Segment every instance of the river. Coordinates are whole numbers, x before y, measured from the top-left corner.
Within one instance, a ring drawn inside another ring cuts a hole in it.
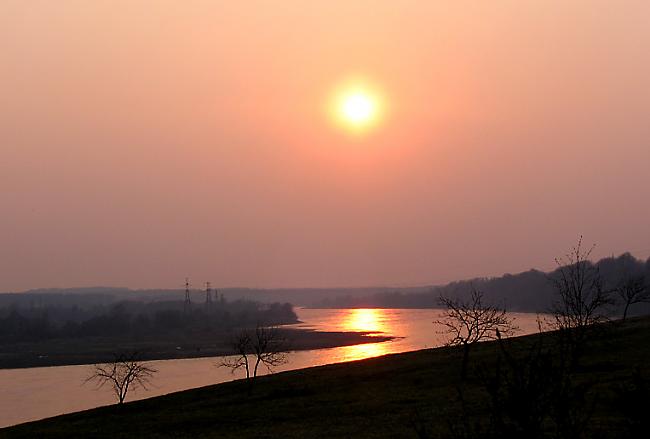
[[[311,309],[297,308],[297,314],[302,323],[294,326],[324,331],[367,331],[398,337],[391,341],[334,348],[294,352],[289,355],[287,364],[276,370],[281,371],[355,360],[388,354],[439,346],[444,340],[441,328],[431,323],[437,318],[439,311],[430,309]],[[96,389],[90,384],[83,384],[91,369],[88,365],[50,367],[0,370],[0,427],[114,403],[113,396],[108,388]],[[217,367],[218,358],[206,358],[163,360],[151,362],[158,371],[150,390],[129,393],[127,400],[140,399],[242,378],[240,374],[232,374],[229,370]],[[521,335],[537,331],[536,314],[512,313]]]

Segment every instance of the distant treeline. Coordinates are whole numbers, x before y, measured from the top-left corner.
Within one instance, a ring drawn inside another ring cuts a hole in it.
[[[149,336],[159,337],[169,334],[185,334],[214,332],[241,326],[250,326],[259,323],[274,325],[298,322],[291,303],[262,304],[257,302],[243,300],[227,301],[222,297],[209,305],[205,303],[194,303],[187,309],[182,301],[158,301],[148,302],[132,300],[114,301],[111,297],[100,294],[54,295],[5,294],[0,296],[0,342],[37,341],[58,338],[103,337],[115,338]]]
[[[70,305],[79,304],[108,304],[123,300],[152,301],[173,301],[184,297],[185,289],[134,289],[114,287],[78,287],[74,288],[47,288],[35,289],[19,292],[0,292],[0,307],[17,302],[39,305],[52,304],[66,304]],[[339,295],[366,296],[382,291],[392,291],[385,288],[286,288],[272,289],[250,288],[235,288],[218,286],[219,293],[224,295],[229,300],[246,300],[267,303],[282,303],[289,302],[296,306],[312,306],[324,298]],[[189,292],[193,302],[202,302],[205,298],[205,291],[194,289]],[[418,291],[424,291],[421,287]]]
[[[322,308],[351,308],[371,307],[394,308],[435,308],[439,306],[438,299],[441,294],[450,297],[467,295],[473,288],[483,291],[487,299],[503,303],[509,310],[527,312],[547,312],[555,296],[555,291],[550,279],[558,273],[530,270],[517,274],[507,274],[500,277],[482,278],[452,282],[446,285],[397,288],[378,287],[356,288],[249,289],[245,288],[218,288],[228,298],[227,307],[233,306],[237,303],[249,303],[240,307],[262,309],[270,304],[288,302],[298,306]],[[130,309],[141,307],[151,310],[160,310],[156,307],[170,307],[181,313],[184,290],[172,289],[131,290],[127,288],[94,287],[88,288],[46,289],[33,290],[17,293],[0,293],[0,319],[6,319],[11,309],[21,309],[20,315],[26,317],[25,310],[29,310],[31,318],[42,315],[45,308],[49,310],[45,323],[55,321],[54,326],[61,327],[61,319],[56,318],[59,309],[83,309],[84,319],[68,319],[74,323],[107,314],[107,310],[119,302],[136,302],[126,307]],[[608,288],[615,288],[624,276],[645,276],[646,282],[650,280],[650,260],[642,261],[625,252],[622,256],[602,259],[596,263]],[[238,311],[224,310],[222,318],[215,317],[216,324],[226,324],[246,319],[238,317]],[[205,300],[205,291],[191,290],[192,302],[197,305],[193,311],[202,312],[197,304]],[[650,314],[650,304],[640,303],[630,309],[631,314]],[[156,312],[145,312],[145,316],[151,321],[156,321]],[[129,311],[134,320],[139,312]],[[5,333],[1,326],[0,337]],[[611,312],[618,312],[615,306]],[[64,326],[68,320],[63,319]]]
[[[551,279],[558,274],[556,270],[548,273],[536,270],[531,270],[517,274],[506,274],[500,277],[488,278],[478,278],[453,282],[443,286],[433,286],[422,292],[405,292],[398,289],[388,292],[382,292],[362,297],[345,295],[321,300],[316,306],[322,308],[363,308],[367,307],[392,308],[439,308],[439,298],[442,294],[447,297],[467,297],[473,289],[484,291],[486,298],[504,304],[508,310],[526,312],[547,312],[556,295]],[[637,259],[630,254],[626,253],[618,257],[605,258],[595,263],[605,284],[603,288],[614,289],[627,277],[645,277],[646,282],[650,282],[650,258],[646,261]],[[650,313],[650,303],[639,303],[629,311],[637,315]],[[616,313],[620,306],[614,305],[611,312]]]

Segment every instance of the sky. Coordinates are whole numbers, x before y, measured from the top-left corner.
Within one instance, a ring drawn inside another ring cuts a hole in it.
[[[0,10],[0,292],[40,287],[123,286],[138,288],[178,288],[188,275],[196,285],[209,280],[216,286],[267,287],[400,286],[439,283],[457,279],[550,268],[583,234],[586,243],[596,243],[595,257],[631,252],[646,259],[650,254],[650,170],[650,2],[639,0],[352,1],[328,0],[240,1],[2,0]],[[362,78],[380,94],[386,110],[382,120],[362,134],[351,132],[328,117],[327,109],[335,90],[351,78]]]

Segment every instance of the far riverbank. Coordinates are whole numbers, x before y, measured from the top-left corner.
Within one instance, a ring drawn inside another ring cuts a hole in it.
[[[74,365],[92,364],[110,361],[116,352],[131,351],[138,351],[143,360],[161,360],[191,358],[214,357],[234,354],[231,347],[232,333],[228,332],[159,338],[148,337],[133,339],[90,337],[75,339],[51,340],[27,343],[0,344],[0,369],[6,369]],[[292,351],[299,351],[349,346],[393,340],[393,336],[376,334],[366,331],[318,331],[300,328],[280,328],[279,333],[286,341],[287,348]]]

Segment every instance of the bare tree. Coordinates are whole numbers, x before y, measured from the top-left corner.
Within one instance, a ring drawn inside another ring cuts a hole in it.
[[[251,367],[252,369],[252,378],[257,376],[260,365],[264,365],[269,371],[273,371],[274,367],[287,363],[287,351],[284,339],[276,327],[270,326],[265,326],[258,324],[254,331],[250,330],[243,330],[235,336],[231,345],[235,355],[224,356],[220,362],[219,366],[230,368],[233,374],[237,369],[245,368],[247,380],[251,378]]]
[[[258,325],[255,331],[254,346],[254,352],[256,360],[254,370],[254,376],[257,376],[258,367],[261,364],[265,366],[269,372],[273,372],[273,368],[286,363],[287,361],[286,342],[279,332],[277,327],[272,326],[270,327]]]
[[[109,363],[94,365],[91,375],[84,382],[93,382],[97,384],[97,389],[109,385],[113,391],[118,401],[118,404],[123,404],[129,390],[141,388],[147,391],[150,382],[157,370],[148,366],[140,360],[137,352],[126,354],[116,354],[113,361]]]
[[[249,356],[252,352],[252,348],[253,342],[249,331],[243,330],[234,337],[231,343],[231,348],[235,354],[222,357],[221,361],[217,366],[230,368],[232,373],[244,367],[246,374],[246,379],[250,378]]]
[[[463,355],[461,371],[461,379],[465,379],[467,372],[467,366],[470,350],[473,345],[480,341],[496,339],[500,334],[506,336],[513,334],[518,329],[514,324],[512,318],[508,317],[505,308],[483,303],[483,293],[474,289],[469,299],[454,299],[443,296],[440,297],[440,302],[446,309],[439,319],[434,322],[446,327],[444,332],[451,337],[446,343],[447,346],[463,346]]]
[[[551,279],[558,294],[558,298],[553,304],[551,309],[554,321],[552,326],[561,334],[563,340],[568,348],[572,349],[574,356],[580,351],[585,343],[590,329],[595,324],[607,321],[606,307],[612,303],[610,291],[605,288],[598,267],[591,263],[589,258],[594,248],[594,245],[585,251],[582,246],[582,237],[580,237],[577,244],[565,257],[556,259],[558,267],[555,274]]]
[[[624,305],[622,320],[625,321],[630,306],[639,303],[650,302],[650,289],[647,287],[645,277],[641,276],[634,277],[630,276],[626,276],[616,288],[615,291],[622,301]]]

